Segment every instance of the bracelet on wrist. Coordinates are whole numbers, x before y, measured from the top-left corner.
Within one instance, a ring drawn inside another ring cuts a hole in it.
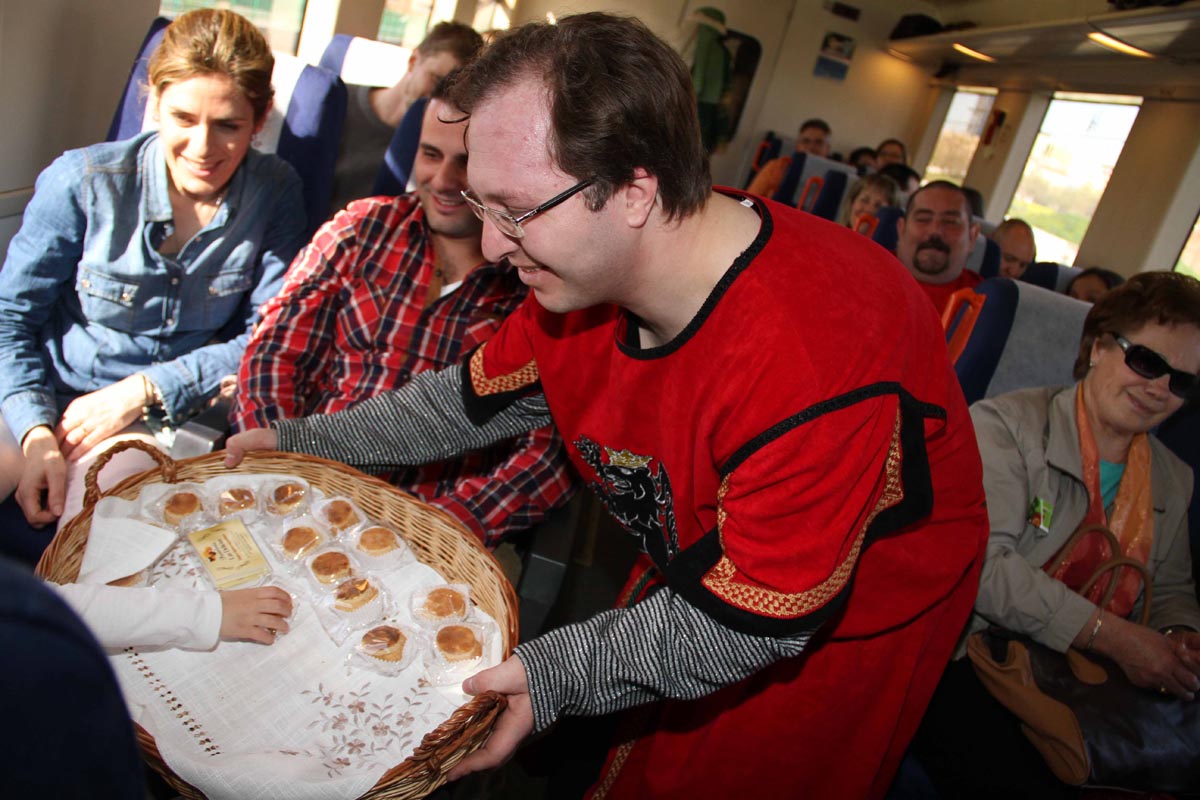
[[[1098,614],[1087,641],[1084,650],[1088,651],[1092,651],[1096,637],[1102,626],[1104,614],[1103,608],[1101,609]]]

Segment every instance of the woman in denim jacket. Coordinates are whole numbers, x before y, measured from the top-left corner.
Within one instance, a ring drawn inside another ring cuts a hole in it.
[[[73,514],[71,496],[82,493],[75,476],[118,435],[151,438],[141,419],[146,408],[157,407],[169,426],[179,423],[216,393],[223,376],[234,374],[260,305],[276,293],[288,264],[306,240],[300,180],[285,161],[249,150],[252,137],[262,128],[271,104],[273,55],[259,30],[232,12],[203,10],[181,15],[167,29],[149,64],[150,106],[159,129],[125,141],[105,143],[65,153],[42,173],[0,274],[0,407],[11,436],[0,430],[0,498],[13,493],[28,521],[37,528]]]

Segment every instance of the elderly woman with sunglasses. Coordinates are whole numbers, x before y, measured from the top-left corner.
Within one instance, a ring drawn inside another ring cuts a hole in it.
[[[1190,700],[1200,691],[1200,615],[1192,579],[1186,514],[1193,485],[1191,470],[1149,433],[1197,395],[1197,373],[1200,369],[1200,282],[1179,273],[1141,273],[1099,300],[1087,316],[1074,373],[1080,381],[1072,387],[1023,390],[975,403],[971,412],[982,457],[991,533],[970,632],[994,625],[1026,635],[1058,651],[1074,648],[1099,652],[1116,662],[1136,686]],[[986,694],[964,657],[948,668],[918,738],[917,754],[944,796],[1070,797],[1069,788],[1057,782],[1019,731],[1017,719]],[[1137,623],[1143,591],[1139,574],[1123,569],[1111,599],[1104,603],[1104,581],[1085,596],[1078,592],[1100,563],[1115,555],[1133,558],[1146,565],[1154,592],[1148,627]],[[1064,552],[1075,530],[1096,523],[1113,532],[1121,552],[1113,553],[1103,534],[1089,534]]]

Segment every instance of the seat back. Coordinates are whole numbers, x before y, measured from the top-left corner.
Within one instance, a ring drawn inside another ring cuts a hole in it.
[[[1049,262],[1035,262],[1029,266],[1019,280],[1061,293],[1065,293],[1070,283],[1082,270],[1076,267]]]
[[[1000,248],[995,242],[985,236],[981,232],[977,235],[971,252],[968,256],[965,268],[976,272],[985,278],[998,277],[1001,258]]]
[[[743,189],[747,188],[764,165],[769,161],[778,157],[783,150],[783,140],[772,131],[768,130],[757,146],[751,162],[747,177],[743,185]]]
[[[333,171],[346,110],[347,96],[345,85],[337,76],[327,70],[309,65],[292,55],[276,52],[272,80],[274,103],[262,130],[255,138],[255,150],[266,153],[275,153],[294,168],[302,180],[309,234],[313,233],[324,221],[331,196]],[[148,81],[148,59],[163,38],[163,30],[170,21],[160,17],[153,22],[131,72],[130,79],[109,131],[109,140],[127,138],[154,127],[148,96],[143,90]]]
[[[398,195],[409,191],[412,168],[419,143],[424,113],[428,102],[428,98],[418,98],[408,109],[398,126],[385,154],[384,161],[376,178],[372,193],[376,195]]]
[[[1192,402],[1170,417],[1160,425],[1155,435],[1193,470],[1193,481],[1200,472],[1200,403]],[[1197,585],[1197,593],[1200,597],[1200,490],[1194,485],[1188,516],[1189,532],[1192,560],[1192,572]]]
[[[1085,319],[1090,305],[1033,285],[1004,278],[994,278],[981,282],[974,290],[985,299],[954,368],[968,403],[984,398],[1027,387],[1069,384],[1074,380],[1072,374]],[[947,335],[953,338],[955,332],[952,328]]]
[[[843,174],[847,183],[858,176],[853,167],[843,163],[805,153],[793,152],[790,166],[772,199],[806,210],[814,211],[817,198],[832,173],[838,172]]]
[[[317,65],[339,76],[346,84],[379,87],[393,86],[407,72],[412,51],[408,48],[367,38],[342,34],[334,34],[321,56]]]
[[[828,172],[822,188],[812,208],[812,213],[827,220],[836,221],[850,180],[849,174],[839,170],[833,170]]]
[[[876,212],[878,223],[872,235],[873,240],[891,252],[895,252],[898,239],[897,221],[905,215],[903,209],[893,206],[883,206]]]

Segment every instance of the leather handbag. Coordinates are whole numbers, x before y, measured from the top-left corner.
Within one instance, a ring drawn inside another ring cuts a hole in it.
[[[1021,721],[1021,730],[1041,755],[1055,776],[1066,784],[1137,791],[1187,792],[1200,790],[1200,700],[1189,702],[1134,686],[1116,663],[1096,653],[1085,654],[1072,648],[1064,654],[1007,630],[991,629],[970,635],[966,649],[975,671],[986,689]],[[1079,593],[1086,594],[1103,575],[1127,567],[1141,572],[1144,585],[1141,624],[1148,623],[1152,597],[1151,585],[1144,564],[1120,556],[1102,563]],[[1062,553],[1068,552],[1073,541],[1100,526],[1089,526],[1075,532]],[[1113,553],[1118,552],[1113,534],[1101,528],[1112,539]],[[1111,580],[1107,596],[1115,589],[1116,581]]]

